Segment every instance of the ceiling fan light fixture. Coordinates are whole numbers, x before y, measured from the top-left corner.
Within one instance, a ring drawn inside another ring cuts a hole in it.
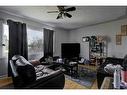
[[[64,17],[72,18],[71,17],[73,16],[67,12],[74,11],[76,10],[76,7],[72,7],[66,8],[64,8],[68,6],[57,6],[58,10],[59,11],[50,11],[47,13],[58,13],[58,15],[56,19],[62,19],[64,15]]]

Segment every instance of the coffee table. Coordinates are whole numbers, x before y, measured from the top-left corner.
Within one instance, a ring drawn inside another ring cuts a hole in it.
[[[77,78],[78,72],[78,63],[74,64],[63,64],[63,66],[67,71],[67,72],[70,76],[74,76],[74,74]]]
[[[42,62],[41,64],[44,65],[49,68],[54,70],[62,68],[61,69],[65,68],[63,69],[65,69],[65,73],[71,75],[71,76],[76,75],[78,75],[78,63],[72,64],[61,62],[62,63],[56,62],[55,61],[51,63]]]

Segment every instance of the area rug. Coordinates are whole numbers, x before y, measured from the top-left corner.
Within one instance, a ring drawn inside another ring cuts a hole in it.
[[[96,79],[96,71],[89,69],[85,67],[79,67],[78,70],[78,76],[77,77],[73,77],[68,75],[64,76],[67,78],[65,79],[71,80],[75,82],[88,88],[91,88],[93,84]]]

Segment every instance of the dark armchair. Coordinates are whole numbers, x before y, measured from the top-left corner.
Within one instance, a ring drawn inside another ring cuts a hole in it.
[[[105,62],[101,64],[99,68],[97,70],[97,82],[99,90],[105,77],[113,77],[113,75],[108,73],[104,70],[104,68],[107,64],[111,64],[116,65],[118,64],[122,66],[123,60],[122,58],[118,58],[108,57],[105,59]]]
[[[35,71],[35,67],[24,58],[20,56],[19,56],[15,58],[13,57],[11,61],[10,59],[10,64],[12,72],[12,76],[14,87],[14,88],[23,89],[27,89],[25,88],[32,89],[39,89],[37,88],[42,89],[40,88],[45,89],[63,89],[64,87],[65,81],[65,77],[62,71],[60,70],[54,71],[48,68],[45,68],[41,69],[41,72],[44,72],[42,73],[38,76],[37,75],[38,72]]]

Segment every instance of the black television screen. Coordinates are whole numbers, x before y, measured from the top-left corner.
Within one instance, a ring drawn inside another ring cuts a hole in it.
[[[62,43],[61,46],[61,50],[62,58],[70,58],[79,57],[80,51],[80,43]]]

